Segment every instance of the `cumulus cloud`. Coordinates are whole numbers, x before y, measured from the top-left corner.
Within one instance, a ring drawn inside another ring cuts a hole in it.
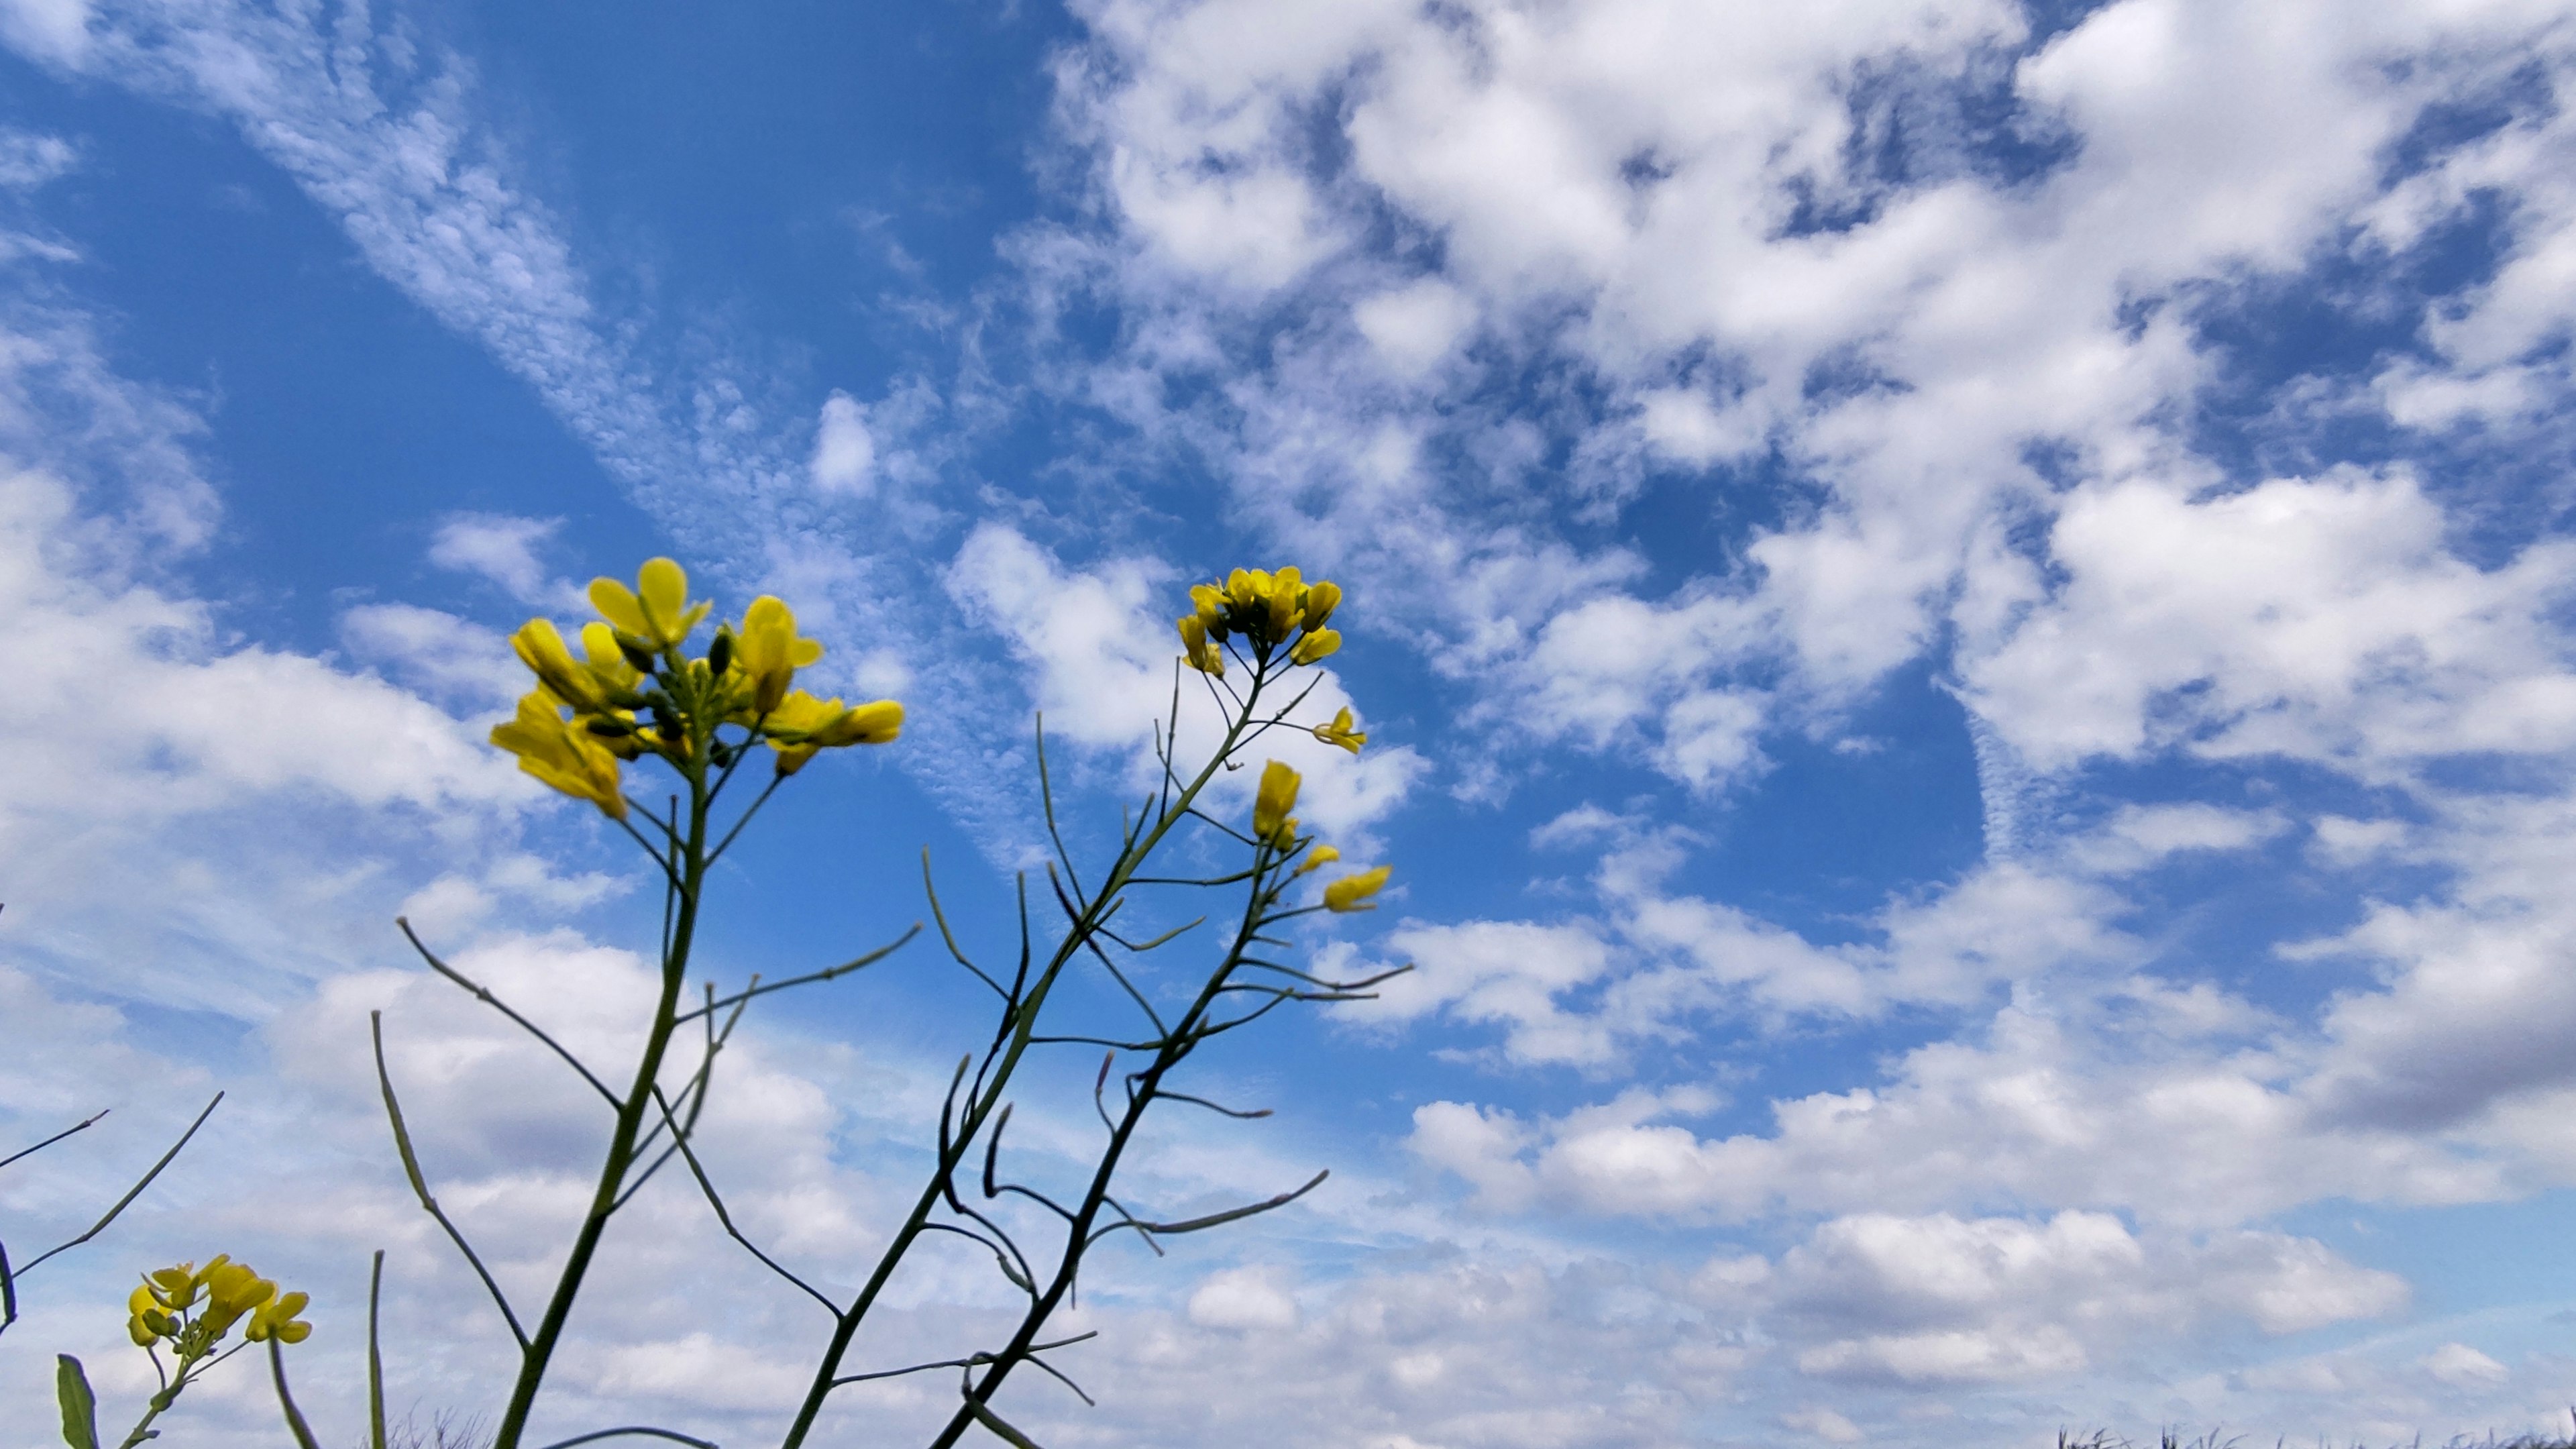
[[[810,472],[816,487],[828,493],[865,493],[873,486],[876,467],[876,451],[863,408],[848,394],[836,391],[827,399],[821,411]]]

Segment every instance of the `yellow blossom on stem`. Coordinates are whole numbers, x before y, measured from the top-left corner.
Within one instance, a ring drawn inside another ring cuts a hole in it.
[[[161,1339],[175,1335],[177,1325],[163,1311],[149,1283],[136,1288],[129,1299],[129,1334],[136,1346],[149,1348]]]
[[[1328,911],[1346,913],[1374,908],[1373,898],[1385,885],[1391,873],[1391,867],[1382,865],[1365,872],[1329,883],[1325,888],[1323,902]]]
[[[297,1318],[309,1302],[309,1295],[301,1291],[287,1293],[258,1307],[245,1331],[246,1339],[255,1343],[272,1339],[285,1344],[301,1343],[310,1333],[312,1325]]]
[[[1308,589],[1302,615],[1302,626],[1310,632],[1322,629],[1340,601],[1342,591],[1332,582],[1319,580]]]
[[[209,1333],[219,1336],[243,1315],[269,1301],[275,1295],[275,1284],[260,1277],[246,1265],[226,1262],[209,1268],[203,1276],[208,1292],[208,1301],[202,1317]]]
[[[1316,845],[1306,856],[1293,873],[1292,877],[1299,877],[1341,858],[1337,848],[1330,845]]]
[[[586,728],[569,724],[562,718],[558,699],[542,688],[521,699],[515,719],[492,729],[491,743],[518,756],[521,770],[562,793],[593,802],[612,818],[622,820],[626,812],[616,755]]]
[[[594,710],[606,707],[589,670],[573,658],[552,621],[534,617],[510,637],[515,653],[545,687],[577,709]]]
[[[1343,748],[1355,755],[1359,754],[1368,737],[1365,733],[1353,731],[1354,715],[1348,707],[1339,708],[1333,721],[1328,724],[1314,726],[1311,732],[1318,741]]]
[[[1184,644],[1187,662],[1200,672],[1221,677],[1226,670],[1222,652],[1210,638],[1203,614],[1179,618],[1177,626]]]
[[[1289,812],[1294,808],[1302,781],[1298,773],[1282,762],[1273,760],[1266,763],[1256,796],[1253,830],[1256,839],[1276,845],[1284,843],[1293,823],[1289,819]]]
[[[1294,565],[1275,571],[1235,569],[1221,583],[1192,586],[1193,615],[1179,625],[1193,665],[1210,674],[1222,673],[1221,657],[1214,647],[1239,634],[1254,657],[1267,662],[1276,648],[1291,647],[1293,663],[1308,664],[1330,653],[1340,642],[1321,627],[1340,602],[1341,591],[1328,581],[1307,582]],[[1203,637],[1208,648],[1198,646]]]
[[[796,669],[816,663],[825,651],[820,641],[798,637],[793,613],[781,599],[765,595],[754,600],[745,613],[734,655],[734,665],[744,673],[751,689],[751,710],[755,716],[774,712],[787,696]]]
[[[583,625],[581,635],[591,676],[616,703],[616,697],[630,694],[641,679],[641,673],[625,656],[617,641],[615,630],[605,623],[594,622]]]
[[[594,579],[587,594],[602,616],[619,631],[656,649],[678,645],[703,619],[712,606],[704,601],[691,606],[687,599],[687,576],[680,565],[667,557],[648,560],[640,569],[637,588],[631,590],[619,581],[604,577]]]
[[[884,744],[898,738],[905,713],[900,702],[885,700],[847,707],[840,699],[822,700],[802,690],[789,694],[770,716],[766,729],[770,745],[778,754],[776,769],[781,776],[796,773],[818,750],[860,744]]]

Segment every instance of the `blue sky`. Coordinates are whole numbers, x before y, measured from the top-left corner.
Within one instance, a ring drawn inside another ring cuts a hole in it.
[[[571,1038],[605,1053],[634,1008],[653,904],[622,840],[483,745],[519,685],[504,635],[533,613],[576,621],[578,584],[667,551],[731,608],[776,591],[829,646],[827,682],[910,707],[901,743],[805,772],[720,883],[707,957],[732,978],[836,960],[915,921],[924,846],[974,938],[1004,939],[1011,872],[1039,857],[1029,717],[1046,711],[1085,849],[1100,850],[1165,689],[1185,585],[1237,565],[1294,562],[1348,590],[1332,684],[1372,735],[1360,761],[1312,749],[1310,818],[1398,875],[1384,910],[1313,929],[1325,962],[1416,965],[1377,1002],[1282,1022],[1206,1066],[1211,1089],[1280,1109],[1261,1124],[1170,1123],[1137,1173],[1141,1195],[1201,1211],[1334,1171],[1300,1206],[1173,1254],[1107,1257],[1082,1310],[1094,1410],[1033,1385],[1012,1400],[1045,1444],[1247,1442],[1392,1448],[2050,1442],[2060,1426],[2396,1441],[2559,1425],[2574,1400],[2576,918],[2563,871],[2576,808],[2569,329],[2576,324],[2576,17],[2552,2],[1713,5],[1705,0],[630,7],[0,0],[0,723],[13,764],[0,783],[0,1128],[30,1140],[108,1105],[106,1124],[0,1181],[8,1242],[71,1229],[218,1086],[232,1093],[202,1142],[105,1242],[29,1281],[29,1318],[0,1342],[0,1402],[37,1399],[65,1347],[127,1397],[144,1381],[112,1310],[133,1267],[227,1249],[317,1294],[309,1399],[350,1425],[366,1255],[389,1250],[398,1405],[488,1410],[504,1341],[406,1198],[373,1113],[365,1015],[380,1009],[442,1192],[514,1284],[545,1278],[594,1124],[544,1062],[405,958],[398,912]],[[946,1061],[978,1023],[968,982],[924,947],[757,1022],[720,1102],[719,1159],[744,1218],[823,1279],[848,1277],[920,1157]],[[741,1266],[680,1183],[642,1199],[547,1409],[564,1433],[638,1416],[746,1445],[777,1431],[817,1326]],[[961,1258],[906,1280],[900,1337],[972,1340],[1003,1289]],[[205,1443],[272,1441],[249,1374],[188,1401]],[[946,1385],[901,1381],[847,1395],[847,1432],[938,1415]],[[1039,1169],[1079,1144],[1075,1098],[1024,1107]]]

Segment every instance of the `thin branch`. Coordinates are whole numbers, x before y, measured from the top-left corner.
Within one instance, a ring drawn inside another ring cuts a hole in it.
[[[1044,814],[1050,835],[1063,862],[1067,878],[1072,882],[1075,896],[1080,897],[1083,893],[1069,850],[1065,845],[1056,819],[1048,761],[1046,755],[1042,710],[1037,714],[1035,726],[1036,756],[1040,778]]]
[[[1133,954],[1142,954],[1155,950],[1205,922],[1207,918],[1203,915],[1183,925],[1176,927],[1142,944],[1132,943],[1103,927],[1099,933]]]
[[[574,1446],[609,1438],[624,1436],[653,1437],[693,1446],[697,1449],[719,1449],[716,1445],[704,1440],[676,1432],[648,1426],[624,1426],[616,1428],[596,1431],[555,1442],[544,1449],[570,1449]]]
[[[369,1449],[389,1449],[385,1415],[383,1373],[380,1345],[379,1316],[384,1251],[380,1249],[374,1252],[371,1269],[368,1311],[368,1371]]]
[[[5,1158],[0,1158],[0,1167],[4,1167],[88,1128],[109,1114],[110,1109],[103,1109],[99,1113]]]
[[[598,1077],[561,1044],[486,988],[452,968],[426,947],[404,917],[396,917],[396,924],[424,960],[438,973],[498,1011],[549,1048],[584,1079],[614,1111],[624,1105]]]
[[[439,1223],[482,1281],[524,1354],[530,1342],[504,1293],[456,1225],[444,1213],[430,1193],[406,1128],[385,1060],[381,1024],[381,1011],[370,1011],[371,1031],[381,1090],[399,1155],[413,1190],[426,1211]]]
[[[831,1387],[836,1388],[857,1383],[898,1377],[942,1368],[969,1368],[989,1359],[979,1355],[975,1357],[928,1362],[895,1369],[839,1376],[830,1380]]]
[[[183,1133],[151,1168],[98,1220],[86,1231],[39,1256],[11,1274],[12,1283],[56,1255],[88,1242],[110,1225],[157,1177],[183,1149],[223,1099],[225,1092],[219,1091]]]
[[[1198,1231],[1268,1212],[1292,1203],[1322,1184],[1329,1177],[1329,1169],[1321,1170],[1303,1186],[1257,1203],[1175,1223],[1135,1223],[1140,1230],[1152,1235],[1176,1235]]]
[[[925,846],[922,851],[922,866],[925,889],[940,933],[952,958],[1005,1000],[1011,1000],[1011,994],[967,957],[954,936],[937,895],[930,865],[929,849]]]
[[[969,1396],[966,1405],[975,1420],[1016,1449],[1040,1449],[1042,1448],[1020,1431],[1001,1419],[979,1400]]]
[[[680,882],[678,876],[669,863],[662,849],[655,846],[640,833],[626,818],[612,817],[621,828],[650,856],[654,859],[665,875],[668,883],[672,888],[677,888]],[[646,812],[641,811],[639,803],[630,800],[629,804],[638,808],[630,813],[641,813],[644,818],[660,826],[662,822]]]
[[[885,946],[829,968],[773,982],[756,984],[741,992],[713,1000],[708,1007],[693,1009],[674,1018],[675,1025],[684,1024],[712,1010],[718,1010],[765,995],[799,986],[824,982],[852,973],[874,964],[902,948],[920,932],[922,926],[917,921],[894,941]]]
[[[1024,1361],[1032,1364],[1056,1379],[1082,1400],[1087,1407],[1096,1407],[1095,1401],[1073,1379],[1038,1356],[1037,1350],[1033,1347],[1024,1357]]]
[[[771,780],[745,809],[731,828],[714,849],[706,856],[706,865],[712,868],[784,780],[786,775],[773,774]],[[722,789],[722,778],[709,794],[712,800],[715,791]],[[724,773],[728,778],[735,766],[728,765]],[[737,764],[742,755],[736,754]]]
[[[274,1385],[286,1423],[300,1449],[320,1449],[316,1438],[290,1394],[285,1376],[280,1339],[272,1337],[267,1340]]]
[[[652,1093],[665,1121],[670,1122],[675,1136],[675,1144],[727,1234],[773,1272],[814,1298],[830,1313],[837,1317],[839,1310],[837,1303],[771,1257],[737,1228],[719,1194],[673,1118],[669,1099],[655,1086]]]
[[[1094,955],[1145,1014],[1158,1036],[1168,1035],[1169,1029],[1149,1001],[1088,934],[1082,940],[1082,945]]]
[[[1196,1096],[1164,1090],[1157,1087],[1154,1094],[1157,1098],[1168,1099],[1197,1105],[1225,1116],[1241,1120],[1256,1120],[1273,1116],[1273,1110],[1268,1108],[1247,1110],[1232,1109]]]

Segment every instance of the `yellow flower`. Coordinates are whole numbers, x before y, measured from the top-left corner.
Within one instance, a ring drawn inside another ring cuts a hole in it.
[[[1204,584],[1191,587],[1196,634],[1190,621],[1181,625],[1194,665],[1209,673],[1221,672],[1199,661],[1218,658],[1212,647],[1202,652],[1195,641],[1202,635],[1211,647],[1237,634],[1244,636],[1252,654],[1266,662],[1272,650],[1296,642],[1292,662],[1305,665],[1330,653],[1340,642],[1321,627],[1340,602],[1341,591],[1328,581],[1307,582],[1295,566],[1275,571],[1235,569],[1219,584]],[[1321,634],[1328,642],[1314,643]]]
[[[220,1336],[243,1315],[266,1303],[275,1295],[276,1284],[259,1277],[248,1265],[223,1262],[211,1266],[201,1277],[208,1289],[208,1301],[202,1319],[211,1335]]]
[[[814,664],[825,651],[820,641],[798,637],[793,612],[778,597],[763,595],[747,608],[734,654],[735,666],[744,672],[752,688],[751,709],[756,716],[770,714],[785,700],[796,669]]]
[[[129,1335],[138,1347],[150,1347],[161,1338],[175,1336],[178,1326],[163,1310],[149,1282],[135,1289],[129,1300]]]
[[[146,1284],[162,1308],[181,1311],[194,1304],[203,1281],[192,1262],[183,1262],[172,1267],[154,1271],[146,1276]],[[207,1265],[211,1271],[227,1260],[219,1256]]]
[[[1330,883],[1325,887],[1323,902],[1328,911],[1346,913],[1374,908],[1373,898],[1384,886],[1391,873],[1391,867],[1382,865],[1368,871]]]
[[[582,626],[581,635],[591,676],[612,696],[632,693],[642,674],[625,656],[617,641],[615,630],[605,623],[593,622]]]
[[[623,820],[626,810],[615,753],[586,729],[567,724],[560,714],[557,699],[542,688],[521,699],[515,719],[492,729],[491,743],[517,756],[521,770],[562,793],[593,802],[612,818]]]
[[[1221,641],[1225,632],[1226,598],[1219,586],[1209,584],[1193,585],[1189,590],[1198,620],[1210,636]]]
[[[852,707],[844,705],[840,699],[822,700],[802,690],[790,693],[770,716],[766,728],[770,745],[778,753],[777,774],[793,775],[820,749],[891,742],[898,737],[905,713],[899,701],[883,700]]]
[[[1341,858],[1337,848],[1330,845],[1318,845],[1311,850],[1293,873],[1292,878],[1299,877]]]
[[[1295,806],[1302,779],[1294,769],[1273,759],[1267,762],[1257,792],[1254,814],[1254,834],[1257,840],[1284,845],[1286,832],[1293,826],[1287,815]]]
[[[309,1295],[301,1291],[287,1293],[257,1308],[244,1335],[251,1343],[273,1339],[285,1344],[301,1343],[310,1333],[311,1325],[295,1317],[309,1304]]]
[[[516,654],[541,682],[558,697],[580,710],[595,710],[605,707],[605,701],[599,697],[590,673],[574,660],[553,623],[543,618],[533,618],[510,638]]]
[[[1299,570],[1292,566],[1281,569],[1272,579],[1266,602],[1270,637],[1283,640],[1297,628],[1304,600],[1304,590]]]
[[[1180,617],[1177,623],[1189,664],[1201,672],[1221,677],[1226,669],[1222,652],[1210,638],[1203,614]]]
[[[711,606],[707,603],[688,604],[686,573],[677,562],[664,557],[648,560],[640,569],[637,589],[631,591],[619,581],[604,577],[595,579],[588,590],[590,600],[604,618],[622,632],[657,649],[677,645],[702,621]]]
[[[1330,724],[1313,726],[1311,732],[1318,741],[1342,747],[1355,755],[1359,754],[1368,737],[1365,733],[1352,731],[1354,717],[1349,707],[1339,709],[1335,718]]]
[[[1321,630],[1341,600],[1341,590],[1331,581],[1317,581],[1308,589],[1302,615],[1303,627],[1309,631]]]

